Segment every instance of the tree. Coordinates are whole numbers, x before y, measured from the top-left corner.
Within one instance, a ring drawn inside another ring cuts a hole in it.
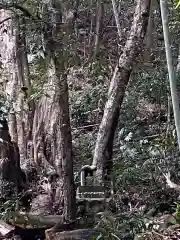
[[[165,47],[167,63],[168,70],[169,76],[170,85],[172,102],[176,129],[177,135],[177,137],[179,148],[180,151],[180,113],[179,102],[178,93],[175,76],[175,73],[173,65],[171,48],[170,39],[169,29],[168,22],[168,1],[164,0],[162,0],[160,1],[161,13],[162,20],[164,39],[165,43]]]
[[[6,98],[9,103],[10,107],[9,116],[9,127],[10,133],[12,140],[18,143],[20,152],[21,160],[22,164],[26,158],[27,160],[27,142],[30,137],[32,129],[32,125],[26,114],[25,109],[27,105],[29,110],[30,111],[34,112],[34,103],[28,99],[31,91],[31,85],[29,77],[29,68],[27,60],[26,42],[24,30],[21,27],[20,21],[23,21],[19,17],[11,12],[12,11],[1,9],[1,29],[2,35],[1,46],[1,56],[3,64],[4,71],[7,71],[4,75],[9,81],[5,80],[6,84],[4,84],[6,94]],[[29,133],[25,131],[29,128]],[[24,121],[26,117],[28,120]]]
[[[65,64],[65,53],[63,49],[63,43],[64,39],[63,35],[63,31],[66,31],[67,36],[70,30],[71,24],[67,24],[67,28],[61,29],[62,17],[62,9],[61,4],[57,2],[53,5],[53,1],[49,0],[44,2],[44,18],[47,23],[48,32],[44,32],[44,44],[46,53],[47,69],[47,76],[48,80],[44,87],[46,89],[46,96],[43,96],[35,111],[33,139],[34,151],[34,160],[37,165],[38,163],[38,151],[42,153],[44,158],[43,161],[46,159],[46,163],[50,162],[54,166],[56,171],[59,176],[59,183],[58,190],[56,193],[55,200],[58,208],[63,209],[63,214],[65,218],[71,220],[75,218],[76,211],[75,198],[74,178],[73,173],[72,139],[69,112],[69,103],[67,79]],[[46,157],[50,155],[50,160]],[[43,151],[40,150],[42,146]],[[38,119],[39,115],[41,119]]]
[[[7,92],[6,97],[9,103],[10,110],[9,113],[9,129],[12,140],[16,142],[17,144],[18,140],[17,128],[16,119],[15,106],[17,90],[18,85],[16,72],[15,47],[15,33],[14,31],[10,31],[8,30],[13,28],[13,22],[11,12],[3,9],[1,9],[0,14],[0,21],[2,22],[1,27],[1,60],[3,63],[3,68],[5,73],[5,77],[8,77],[8,81],[6,81],[6,84],[4,88],[5,92]],[[5,19],[6,21],[3,22]]]
[[[128,84],[130,75],[131,74],[136,57],[141,53],[143,42],[146,32],[148,22],[150,6],[150,0],[138,0],[137,3],[134,15],[134,18],[131,29],[130,34],[126,42],[123,52],[120,57],[117,65],[114,72],[110,85],[108,95],[108,99],[105,106],[103,118],[99,128],[92,166],[93,169],[97,165],[96,178],[99,183],[105,182],[104,183],[108,182],[107,187],[108,189],[109,181],[109,177],[111,173],[113,162],[112,164],[113,143],[115,132],[117,126],[120,113],[120,108],[123,101],[124,96],[126,88]]]
[[[69,23],[63,25],[66,27],[62,29],[62,10],[61,6],[58,2],[54,4],[54,1],[50,1],[38,2],[43,4],[43,22],[41,26],[41,32],[43,35],[43,43],[46,54],[47,78],[48,82],[44,84],[44,92],[47,94],[42,97],[37,105],[34,114],[30,117],[34,116],[33,123],[33,131],[34,163],[40,167],[43,165],[45,170],[51,169],[51,164],[59,176],[59,186],[55,196],[57,205],[63,210],[62,213],[66,219],[74,219],[76,214],[75,195],[73,169],[72,146],[71,131],[69,114],[68,91],[66,68],[64,63],[65,53],[63,49],[63,38],[64,31],[67,31],[67,37],[71,28],[72,19],[68,19]],[[20,32],[20,23],[18,18],[15,14],[16,24],[8,26],[4,31],[9,37],[8,40],[13,42],[8,45],[14,48],[8,48],[7,56],[9,56],[7,63],[7,70],[13,70],[13,79],[9,81],[11,86],[10,90],[12,91],[8,100],[10,104],[11,111],[14,115],[13,121],[12,132],[19,124],[22,135],[20,133],[21,141],[17,140],[20,147],[26,143],[24,128],[22,120],[23,116],[24,92],[29,95],[31,90],[28,75],[27,57],[23,55],[26,46],[23,32]],[[12,24],[12,16],[14,17],[8,9],[17,9],[34,21],[36,20],[24,7],[17,4],[2,4],[2,8],[1,12],[6,13],[2,16],[8,17],[6,22],[2,17],[2,24]],[[17,102],[17,109],[14,110],[13,102]],[[2,51],[2,55],[6,60],[5,52]],[[31,108],[33,107],[32,102],[29,102]],[[20,91],[22,86],[23,92]],[[24,150],[25,146],[20,149]],[[13,31],[9,31],[10,27]],[[7,12],[10,15],[6,16]],[[13,32],[13,35],[8,35]],[[24,68],[27,71],[24,73]],[[13,67],[9,66],[10,63]]]

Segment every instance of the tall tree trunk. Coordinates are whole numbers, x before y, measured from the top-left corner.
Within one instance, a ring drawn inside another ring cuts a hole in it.
[[[13,17],[10,11],[1,9],[0,12],[0,21],[2,21],[5,19],[9,19],[1,24],[0,36],[0,48],[1,60],[3,64],[3,71],[5,91],[5,96],[7,100],[9,103],[10,109],[8,118],[10,137],[11,135],[12,140],[18,143],[17,123],[16,114],[16,104],[17,94],[18,84],[18,80],[16,72],[16,64],[15,60],[16,60],[15,38],[15,34],[13,30]]]
[[[32,136],[33,120],[35,109],[35,103],[33,99],[30,99],[31,93],[32,93],[32,89],[30,77],[29,65],[28,61],[27,52],[27,46],[26,39],[25,28],[24,30],[25,23],[24,19],[22,19],[22,23],[21,32],[20,40],[22,44],[21,43],[22,63],[24,71],[24,90],[23,88],[27,102],[29,112],[28,110],[28,112],[27,123],[26,121],[27,129],[26,140],[28,143],[28,140],[32,140]]]
[[[13,15],[11,11],[5,10],[1,10],[1,19],[10,19],[2,23],[1,32],[2,30],[1,39],[1,48],[0,50],[3,61],[3,67],[6,72],[8,81],[6,81],[5,91],[7,99],[10,105],[10,109],[8,118],[9,130],[12,140],[18,143],[22,163],[27,157],[27,143],[25,129],[26,119],[28,119],[25,113],[24,108],[27,98],[27,89],[29,89],[30,83],[28,78],[28,64],[26,61],[27,56],[25,55],[24,34],[21,38],[22,33],[20,28],[19,19]]]
[[[179,46],[179,50],[177,62],[176,72],[179,74],[180,70],[180,48]]]
[[[121,40],[121,28],[119,20],[119,14],[117,8],[116,1],[114,0],[112,0],[112,5],[115,19],[118,33],[119,40]]]
[[[19,151],[20,149],[21,162],[23,162],[26,158],[27,160],[27,145],[29,140],[32,140],[32,129],[35,106],[34,100],[30,100],[31,89],[31,85],[28,61],[27,57],[26,42],[24,24],[25,24],[23,19],[18,19],[20,18],[16,17],[16,21],[14,25],[15,32],[15,39],[16,51],[15,55],[16,57],[17,77],[19,88],[19,92],[17,100],[17,106],[16,117],[17,121],[18,139]],[[27,109],[28,107],[28,113],[26,114],[24,110],[26,105]]]
[[[151,63],[153,60],[153,50],[155,50],[156,49],[154,45],[155,43],[154,38],[155,26],[153,12],[155,7],[154,6],[154,1],[151,1],[150,11],[148,25],[147,29],[146,40],[145,38],[146,44],[144,54],[144,60],[147,64],[147,62]]]
[[[163,29],[164,39],[165,43],[165,47],[167,63],[168,70],[169,76],[170,85],[172,102],[176,129],[179,149],[180,151],[180,111],[178,94],[176,80],[175,75],[175,71],[173,65],[172,53],[171,49],[170,36],[169,32],[168,15],[168,1],[166,0],[160,0],[161,14]]]
[[[21,37],[20,21],[18,17],[14,19],[16,20],[14,25],[15,37],[15,46],[16,50],[15,54],[16,62],[17,73],[19,92],[16,100],[17,102],[17,106],[16,115],[17,123],[18,139],[18,143],[20,154],[21,163],[23,163],[26,158],[27,160],[27,146],[25,128],[25,111],[24,111],[26,95],[26,90],[23,89],[26,85],[25,81],[24,66],[24,44]]]
[[[120,109],[124,96],[125,92],[134,63],[138,55],[141,51],[148,23],[150,4],[150,0],[137,0],[137,3],[134,15],[134,20],[131,28],[130,35],[127,40],[122,55],[120,56],[119,63],[116,67],[114,73],[110,86],[108,94],[108,100],[105,106],[104,113],[100,126],[97,138],[94,155],[92,167],[97,166],[96,179],[98,183],[104,183],[108,190],[109,187],[109,175],[111,175],[112,165],[113,165],[112,160],[113,142],[114,136],[118,121]]]
[[[35,159],[37,159],[40,145],[44,143],[44,155],[47,161],[51,162],[59,176],[59,184],[55,199],[61,209],[62,207],[62,212],[66,219],[74,219],[76,215],[75,190],[74,185],[73,167],[72,146],[71,128],[69,114],[69,101],[67,79],[65,71],[64,61],[66,61],[65,54],[63,47],[63,35],[66,29],[61,29],[62,15],[61,5],[58,3],[54,5],[52,0],[47,0],[44,5],[44,11],[46,14],[46,18],[48,25],[49,32],[44,34],[44,38],[47,60],[47,74],[48,82],[44,88],[50,97],[48,98],[44,96],[41,101],[39,108],[35,113],[35,118],[40,113],[40,117],[38,121],[38,127],[36,127],[36,119],[34,122],[34,136],[33,138]],[[51,159],[47,158],[51,155]],[[68,28],[66,33],[68,34]]]
[[[101,33],[104,13],[104,4],[101,0],[97,0],[97,4],[96,17],[96,31],[95,36],[94,51],[94,58],[96,58],[97,54],[98,56],[100,42],[101,38]]]

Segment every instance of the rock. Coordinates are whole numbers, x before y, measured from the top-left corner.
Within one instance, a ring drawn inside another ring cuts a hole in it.
[[[51,197],[47,194],[39,194],[37,197],[32,200],[31,204],[31,208],[30,213],[32,214],[39,215],[37,214],[41,215],[42,214],[47,215],[51,213],[52,212],[53,204]]]
[[[69,231],[58,232],[54,232],[50,230],[45,230],[46,240],[88,240],[93,237],[95,237],[94,239],[102,233],[97,229],[81,229]]]
[[[110,198],[109,199],[97,198],[84,198],[86,199],[81,198],[77,198],[76,200],[77,206],[77,215],[79,216],[83,216],[90,213],[95,214],[99,212],[105,212],[103,211],[108,210],[112,212],[116,212],[116,205],[114,200]]]

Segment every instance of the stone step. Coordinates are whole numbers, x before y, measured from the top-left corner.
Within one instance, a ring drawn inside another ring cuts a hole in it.
[[[79,186],[78,188],[80,193],[81,192],[97,192],[104,193],[105,192],[105,188],[101,186],[91,186],[85,185],[87,186]]]
[[[104,199],[105,197],[105,191],[104,187],[100,186],[79,186],[77,189],[77,198],[94,198],[92,199],[96,198],[101,199],[101,198]]]
[[[95,198],[88,197],[90,198],[86,197],[76,197],[77,200],[81,199],[89,201],[94,201],[92,200],[97,201],[105,201],[106,199],[102,197],[101,199],[100,197],[98,198],[99,197]]]

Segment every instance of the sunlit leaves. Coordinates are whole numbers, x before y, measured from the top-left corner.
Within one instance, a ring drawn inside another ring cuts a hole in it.
[[[176,8],[180,7],[180,0],[178,0],[175,8],[178,9]]]

